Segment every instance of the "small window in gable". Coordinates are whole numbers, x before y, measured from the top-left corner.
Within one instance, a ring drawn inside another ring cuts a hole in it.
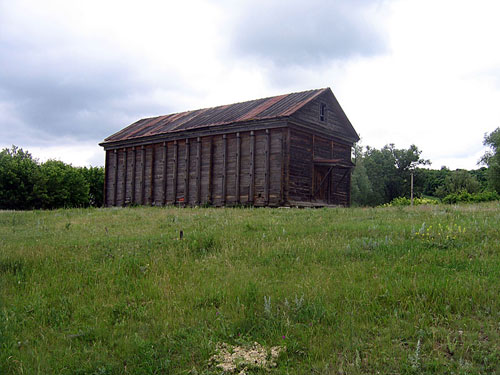
[[[325,122],[326,120],[326,104],[324,103],[320,103],[320,121]]]

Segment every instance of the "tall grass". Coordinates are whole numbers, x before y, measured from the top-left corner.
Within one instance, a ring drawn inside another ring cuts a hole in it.
[[[0,213],[0,374],[216,374],[221,372],[208,364],[218,342],[237,344],[287,345],[272,373],[357,374],[471,374],[500,372],[500,206],[498,202],[475,205],[400,207],[357,209],[263,209],[161,208],[83,209]]]

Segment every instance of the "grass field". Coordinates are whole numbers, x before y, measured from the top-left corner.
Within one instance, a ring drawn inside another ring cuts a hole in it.
[[[294,374],[500,374],[500,203],[476,205],[361,209],[242,209],[184,208],[77,209],[52,211],[0,212],[0,374],[220,374],[221,370],[208,363],[218,343],[247,346],[257,342],[265,347],[286,346],[272,370],[249,369],[247,373]]]

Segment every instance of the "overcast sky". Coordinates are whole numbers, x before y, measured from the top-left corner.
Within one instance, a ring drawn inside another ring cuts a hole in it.
[[[500,0],[315,0],[189,1],[0,0],[0,147],[20,146],[42,160],[53,158],[77,165],[104,165],[104,152],[97,144],[106,137],[140,118],[330,86],[362,139],[362,144],[378,148],[391,142],[401,149],[415,143],[434,167],[473,168],[484,151],[482,144],[484,134],[500,126]]]

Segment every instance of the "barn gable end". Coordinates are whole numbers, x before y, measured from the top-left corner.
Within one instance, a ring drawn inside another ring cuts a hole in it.
[[[350,204],[351,147],[359,138],[330,89],[326,88],[204,109],[140,120],[105,139],[101,145],[106,151],[105,206],[116,206],[133,204],[150,205],[180,204],[185,205],[209,204],[218,206],[244,204],[257,206],[306,205]]]

